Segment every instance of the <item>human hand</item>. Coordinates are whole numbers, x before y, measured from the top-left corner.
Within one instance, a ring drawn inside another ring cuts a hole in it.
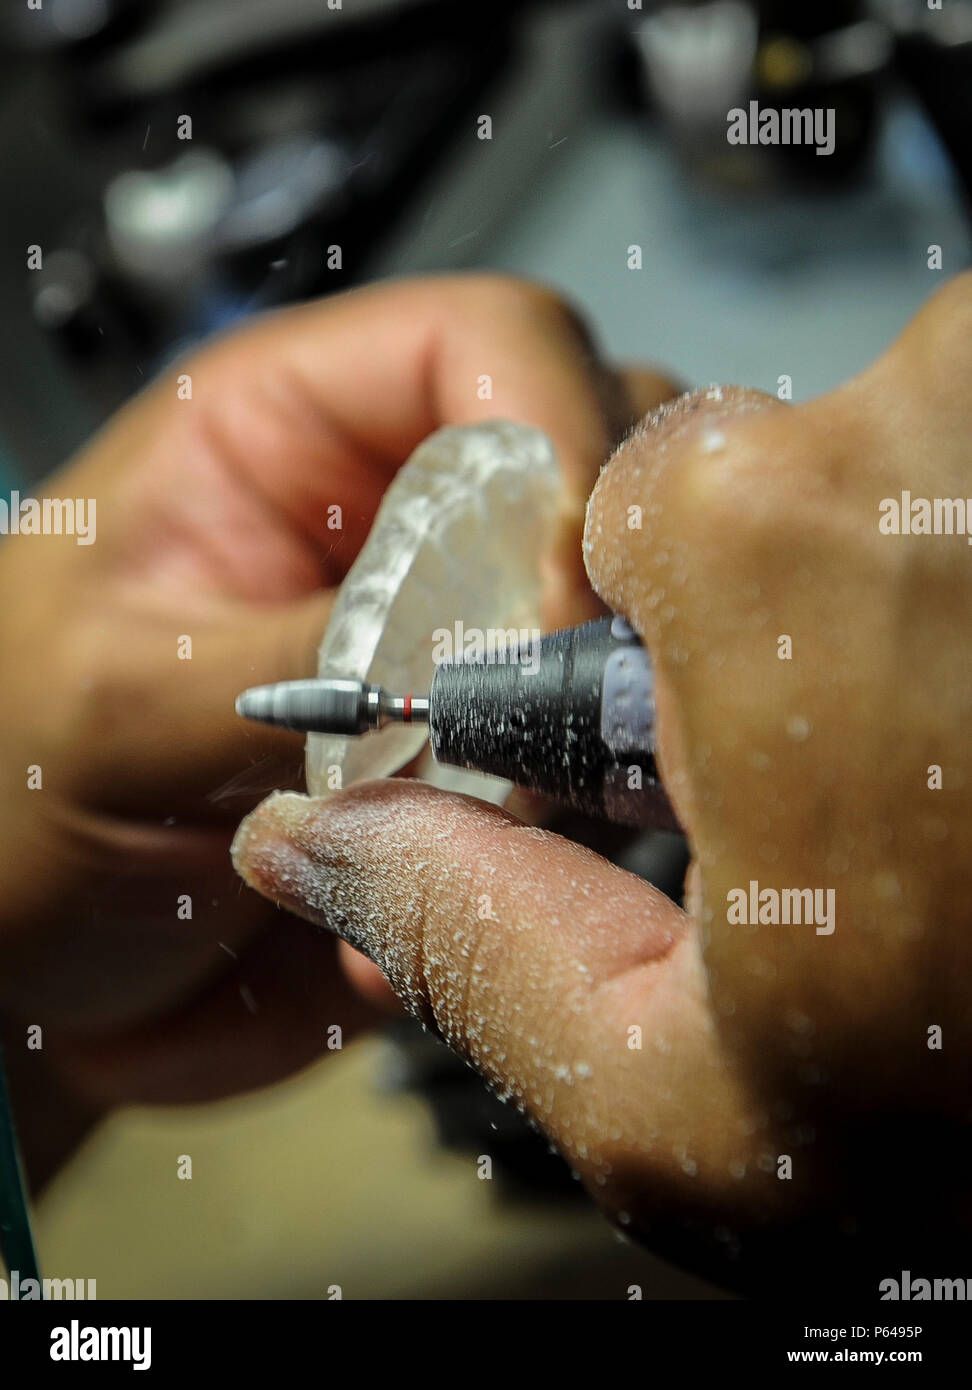
[[[550,291],[488,274],[391,283],[267,317],[173,368],[121,412],[73,463],[47,482],[50,495],[96,499],[96,544],[80,547],[68,536],[13,537],[0,551],[0,648],[6,655],[0,793],[5,855],[0,902],[0,1015],[14,1066],[29,1081],[43,1065],[58,1086],[94,1111],[121,1102],[202,1100],[272,1081],[323,1053],[330,1022],[350,1033],[373,1013],[335,964],[335,945],[240,889],[227,855],[235,822],[269,787],[298,784],[302,741],[243,723],[233,712],[234,697],[246,685],[311,674],[334,591],[366,536],[383,491],[412,448],[438,426],[500,416],[537,424],[556,440],[569,495],[546,601],[551,625],[590,615],[594,603],[579,554],[584,502],[610,444],[649,403],[671,391],[648,372],[623,378],[603,366],[571,313]],[[44,1057],[23,1058],[26,1024],[43,1025]],[[475,387],[483,371],[494,379],[493,399],[481,401]],[[191,374],[192,400],[178,399],[176,375]],[[343,530],[327,529],[328,506],[343,507]],[[41,767],[42,789],[26,789],[30,765]],[[183,636],[192,638],[191,661],[178,658]],[[29,1150],[30,1114],[20,1112]],[[179,913],[190,897],[191,921]]]
[[[405,1004],[539,1124],[614,1219],[720,1275],[752,1254],[748,1279],[795,1280],[818,1257],[831,1290],[868,1260],[890,1275],[968,1221],[964,1184],[972,1022],[968,1005],[972,747],[967,660],[955,625],[972,607],[969,554],[964,536],[881,534],[883,499],[966,497],[972,412],[964,386],[972,369],[972,277],[966,275],[935,296],[883,358],[845,387],[796,408],[749,391],[699,392],[639,427],[602,474],[589,504],[585,550],[594,587],[647,641],[656,671],[661,770],[695,854],[685,913],[651,887],[577,846],[474,801],[403,781],[367,784],[320,803],[288,794],[270,798],[243,822],[233,852],[245,881],[297,914],[331,928],[377,962]],[[752,881],[762,889],[822,889],[821,914],[805,925],[734,923],[729,908]]]

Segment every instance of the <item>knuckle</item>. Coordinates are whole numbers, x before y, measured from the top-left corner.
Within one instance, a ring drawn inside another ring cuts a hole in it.
[[[493,301],[508,307],[518,314],[525,314],[540,324],[585,340],[589,337],[588,327],[580,310],[555,289],[538,280],[509,273],[489,273],[480,278],[481,286]]]
[[[552,326],[555,331],[561,333],[587,348],[592,347],[592,338],[590,329],[585,317],[579,308],[569,300],[554,290],[541,284],[534,284],[531,302],[534,313],[539,320]]]
[[[723,547],[727,540],[749,534],[758,521],[759,509],[754,503],[753,477],[763,474],[751,452],[736,441],[731,446],[722,432],[714,427],[682,439],[656,462],[644,490],[646,514],[656,517],[655,531],[673,541],[678,537],[689,546],[699,544],[708,551],[713,544]]]

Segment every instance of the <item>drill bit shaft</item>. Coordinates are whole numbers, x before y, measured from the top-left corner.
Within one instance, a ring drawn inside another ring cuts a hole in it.
[[[391,722],[423,723],[428,721],[429,700],[425,697],[391,695],[378,686],[355,680],[315,678],[254,687],[243,692],[236,700],[236,713],[245,718],[297,731],[356,736],[383,727]]]

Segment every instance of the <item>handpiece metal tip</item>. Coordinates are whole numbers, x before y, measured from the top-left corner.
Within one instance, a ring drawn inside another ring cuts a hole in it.
[[[429,698],[387,695],[382,689],[359,680],[348,680],[328,677],[299,680],[251,688],[241,693],[236,702],[236,711],[241,717],[296,731],[324,733],[344,737],[355,737],[393,722],[418,724],[428,722]]]
[[[236,699],[236,712],[244,718],[298,732],[313,732],[352,736],[366,732],[371,726],[369,711],[371,688],[360,681],[311,678],[249,688]]]
[[[271,720],[273,715],[272,687],[253,687],[244,691],[236,698],[235,708],[237,715],[247,719],[265,722]]]

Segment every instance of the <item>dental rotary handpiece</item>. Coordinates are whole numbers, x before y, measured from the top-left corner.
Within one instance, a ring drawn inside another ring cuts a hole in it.
[[[514,646],[477,658],[437,664],[429,696],[394,695],[359,680],[307,679],[251,688],[237,697],[236,712],[246,718],[298,731],[358,736],[393,722],[428,724],[431,750],[437,761],[492,774],[566,803],[589,815],[624,824],[672,830],[680,829],[656,771],[654,676],[648,654],[624,618],[614,616],[550,634],[524,650]]]

